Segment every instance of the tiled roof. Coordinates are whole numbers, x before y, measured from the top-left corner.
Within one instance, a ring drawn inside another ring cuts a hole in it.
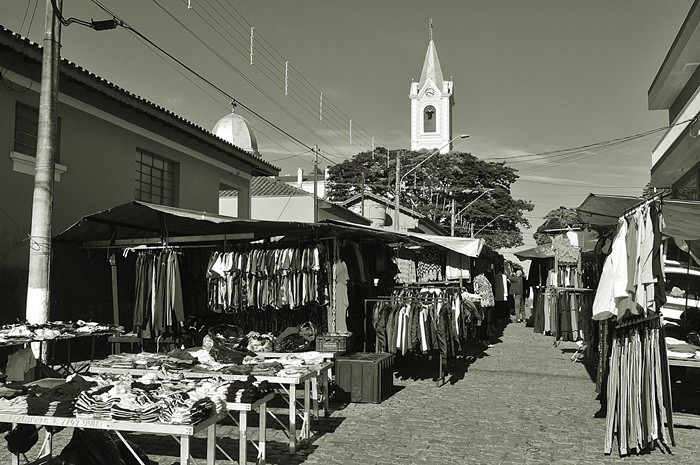
[[[204,128],[180,116],[175,113],[121,87],[95,74],[71,61],[62,58],[61,63],[67,70],[74,71],[93,82],[97,89],[108,89],[114,91],[124,99],[125,103],[131,103],[138,102],[151,111],[155,110],[155,114],[166,120],[173,120],[185,126],[192,135],[210,143],[214,140],[229,148],[228,152],[240,159],[260,166],[261,170],[266,171],[275,170],[279,173],[279,168],[266,161],[259,156],[251,154],[221,138]],[[0,25],[0,40],[3,36],[12,42],[0,41],[0,45],[12,48],[14,52],[27,55],[30,50],[38,54],[35,58],[41,64],[41,55],[43,47],[35,42]],[[231,148],[240,153],[232,153]]]
[[[273,197],[277,196],[281,197],[302,196],[311,196],[312,194],[298,188],[268,177],[253,177],[251,180],[251,197]],[[227,189],[219,191],[219,197],[237,197],[238,194],[236,190]]]

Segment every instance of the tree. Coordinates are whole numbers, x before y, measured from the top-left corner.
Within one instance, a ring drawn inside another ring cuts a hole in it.
[[[570,227],[576,227],[580,226],[576,209],[574,208],[560,206],[559,208],[552,210],[544,217],[545,222],[537,228],[537,230],[533,235],[538,245],[551,243],[551,236],[545,231],[561,229],[566,229]]]
[[[401,205],[421,213],[449,230],[452,219],[452,200],[455,204],[455,212],[461,212],[455,219],[455,236],[468,236],[473,228],[476,237],[483,237],[492,248],[511,247],[523,244],[523,239],[519,226],[529,228],[530,224],[523,214],[534,209],[532,203],[512,198],[510,190],[511,184],[517,180],[516,170],[501,163],[483,161],[468,153],[451,152],[433,156],[405,178],[401,190]],[[329,200],[341,201],[360,193],[364,185],[365,190],[394,200],[396,162],[396,155],[401,157],[401,173],[406,173],[426,158],[432,151],[388,151],[384,148],[378,148],[373,152],[361,152],[351,159],[329,168]]]

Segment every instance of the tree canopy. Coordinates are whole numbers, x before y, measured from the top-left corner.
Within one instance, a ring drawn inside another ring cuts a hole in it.
[[[551,236],[546,231],[561,229],[566,229],[570,227],[575,227],[580,226],[576,209],[574,208],[560,206],[559,208],[550,211],[544,218],[544,223],[538,227],[536,231],[533,235],[538,245],[547,244],[551,243]]]
[[[524,216],[524,212],[532,211],[534,207],[530,202],[512,198],[510,187],[518,178],[516,170],[501,163],[483,161],[468,153],[452,152],[445,154],[436,154],[426,161],[429,151],[388,151],[384,148],[378,148],[373,152],[361,152],[351,159],[329,168],[329,201],[342,201],[360,193],[364,190],[394,200],[396,161],[400,156],[400,174],[410,173],[403,180],[400,193],[401,205],[419,212],[450,231],[452,220],[452,200],[455,204],[455,236],[469,236],[473,229],[475,237],[483,237],[491,248],[522,246],[523,240],[519,226],[530,228],[529,222]]]

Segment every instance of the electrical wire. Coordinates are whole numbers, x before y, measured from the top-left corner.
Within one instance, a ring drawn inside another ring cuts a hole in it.
[[[237,68],[192,30],[164,8],[156,1],[156,0],[152,0],[155,4],[203,45],[225,63],[234,71],[273,103],[295,121],[328,145],[332,147],[332,144],[326,140],[285,108],[271,96],[253,81],[242,73]],[[310,147],[259,114],[241,102],[235,99],[218,86],[215,85],[171,54],[155,44],[141,33],[127,25],[125,27],[143,38],[179,64],[198,77],[208,83],[224,95],[237,102],[241,106],[262,120],[306,148],[311,149]],[[336,162],[323,156],[328,161],[333,164]],[[101,7],[100,3],[96,0],[91,1]]]
[[[255,56],[264,60],[254,60],[254,66],[261,62],[268,72],[265,76],[281,90],[285,90],[281,84],[270,77],[280,75],[278,69],[290,63],[263,35],[256,31],[256,50],[263,52]],[[249,30],[252,26],[234,6],[230,5],[224,6],[217,0],[216,1],[220,8],[215,16],[207,12],[210,17],[221,26],[221,23],[215,18],[220,17],[231,27],[224,29],[238,32],[241,39],[247,39],[241,31]],[[330,115],[336,124],[334,126],[344,132],[347,131],[347,124],[351,118],[340,110],[332,101],[324,98],[324,115],[327,119]],[[314,100],[318,99],[320,92],[313,84],[311,89],[306,85],[308,81],[302,73],[297,73],[303,80],[299,81],[301,92],[299,94]],[[357,145],[358,135],[369,141],[374,137],[353,119],[353,145]],[[301,102],[294,100],[303,107],[313,116],[317,116],[314,112],[319,107],[314,103]],[[241,55],[247,58],[249,44],[242,43],[239,39],[233,38],[246,51],[240,51]],[[228,9],[234,10],[246,24],[241,23]],[[205,2],[200,2],[200,6],[207,5],[216,11],[213,5],[209,5]],[[323,122],[324,126],[338,133],[334,128]],[[274,52],[270,52],[265,46],[266,43]],[[237,28],[227,17],[238,25]],[[275,53],[280,59],[274,59]],[[296,87],[292,86],[293,94]],[[379,140],[375,137],[375,143]],[[201,11],[206,11],[203,7]],[[293,66],[293,71],[297,71]]]
[[[224,105],[218,98],[214,96],[186,74],[179,68],[159,54],[155,48],[139,37],[136,38],[143,43],[145,47],[149,48],[154,54],[157,57],[188,81],[193,85],[199,89],[213,101],[217,105],[226,110],[230,110],[230,106]],[[291,153],[290,149],[284,146],[273,136],[267,133],[258,127],[255,131],[262,134],[281,148],[283,151]],[[309,163],[309,162],[299,157],[302,162]],[[292,154],[292,156],[280,159],[291,158],[296,155]],[[279,160],[270,160],[274,162]]]
[[[688,119],[683,121],[650,130],[640,133],[613,139],[593,143],[575,147],[555,150],[531,154],[516,155],[507,157],[491,157],[489,156],[483,157],[489,161],[500,161],[513,162],[521,160],[524,161],[541,160],[564,155],[570,155],[574,152],[579,152],[599,148],[605,148],[645,137],[671,128],[675,126],[685,124],[694,119]]]
[[[319,95],[320,90],[315,86],[299,72],[299,76],[304,80],[299,82],[301,85],[315,96]],[[282,61],[277,63],[282,64],[288,61],[269,41],[259,34],[258,34],[257,38],[261,39],[272,48]],[[337,110],[345,121],[347,121],[352,118],[346,114],[331,101],[325,102],[323,103],[328,103],[331,110]],[[228,6],[239,15],[246,24],[251,28],[252,24],[246,20],[244,16],[232,5]],[[365,131],[370,139],[372,137],[370,133]],[[292,64],[292,69],[296,71],[296,69]],[[214,0],[220,5],[219,0]],[[358,124],[358,128],[362,129],[362,127]],[[353,127],[355,126],[355,122],[353,120]],[[335,111],[332,112],[337,115]],[[241,23],[237,21],[239,25]],[[376,137],[374,141],[377,141]]]
[[[131,27],[121,18],[99,2],[98,0],[90,0],[104,11],[110,14],[118,21],[120,26],[126,29],[149,44],[160,52],[167,56],[172,60],[192,74],[203,81],[226,97],[230,99],[281,133],[305,148],[312,150],[314,149],[286,131],[259,114],[251,108],[236,99],[223,89],[207,79],[199,73],[183,62],[175,57],[139,31]]]
[[[33,74],[29,66],[26,67],[30,77],[30,83],[29,87],[19,90],[15,89],[15,84],[4,77],[11,69],[14,64],[18,62],[19,56],[15,57],[8,65],[11,55],[9,55],[0,67],[0,83],[2,83],[3,87],[9,91],[17,93],[24,93],[30,91],[34,83]],[[24,26],[29,10],[31,2],[27,2],[27,7],[18,32],[14,37],[12,42],[11,49],[14,49],[15,45],[22,35],[22,29]],[[34,7],[27,29],[25,36],[29,36],[39,2],[39,0],[36,0]],[[24,40],[20,54],[21,56],[24,52],[27,42]]]

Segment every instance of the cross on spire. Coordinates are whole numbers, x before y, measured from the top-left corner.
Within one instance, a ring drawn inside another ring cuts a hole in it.
[[[433,39],[433,29],[432,18],[429,18],[429,40],[432,41]]]
[[[231,106],[232,113],[235,113],[235,109],[238,105],[235,99],[234,99],[230,102]]]

